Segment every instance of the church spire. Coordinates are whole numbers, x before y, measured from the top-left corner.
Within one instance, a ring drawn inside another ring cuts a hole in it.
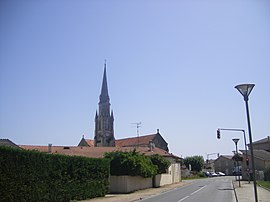
[[[111,146],[115,146],[114,129],[114,119],[113,112],[110,112],[110,101],[108,91],[107,81],[106,70],[106,62],[105,60],[103,78],[102,82],[101,93],[99,97],[99,109],[98,113],[96,110],[95,123],[95,130],[94,145],[98,147]]]
[[[106,59],[105,61],[104,68],[103,79],[101,92],[100,97],[100,102],[103,103],[109,101],[108,87],[107,84],[106,68]]]

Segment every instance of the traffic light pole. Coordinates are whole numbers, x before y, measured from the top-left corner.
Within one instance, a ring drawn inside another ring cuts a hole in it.
[[[243,132],[244,138],[245,147],[246,159],[247,171],[248,177],[248,181],[250,184],[250,175],[249,162],[248,158],[247,149],[246,139],[245,130],[241,129],[232,129],[218,128],[217,133],[217,138],[219,139],[221,138],[220,133],[221,130],[226,131],[234,131]]]

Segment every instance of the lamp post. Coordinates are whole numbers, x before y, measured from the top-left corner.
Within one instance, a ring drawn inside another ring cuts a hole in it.
[[[235,144],[236,148],[236,152],[235,155],[237,158],[235,160],[237,164],[237,169],[235,169],[237,175],[237,173],[241,170],[239,169],[238,158],[237,160],[238,156],[238,151],[237,144],[239,140],[238,138],[233,138],[235,139],[232,139]],[[239,181],[239,187],[241,187],[240,180],[240,176],[238,177]],[[238,169],[238,172],[237,171]]]
[[[248,158],[247,150],[246,137],[245,130],[241,129],[237,129],[225,128],[218,128],[217,133],[217,138],[219,139],[221,138],[221,134],[220,132],[221,130],[226,131],[236,131],[243,132],[244,137],[245,149],[246,163],[247,169],[247,173],[249,184],[250,182],[249,169],[249,165],[247,160]]]
[[[250,119],[248,103],[249,95],[250,94],[252,90],[255,85],[256,84],[241,84],[234,87],[241,93],[241,94],[244,98],[245,103],[246,107],[247,118],[248,126],[249,136],[250,142],[251,158],[252,168],[254,184],[254,188],[255,202],[258,202],[257,189],[256,183],[255,168],[254,159],[253,148],[252,139],[251,128]]]

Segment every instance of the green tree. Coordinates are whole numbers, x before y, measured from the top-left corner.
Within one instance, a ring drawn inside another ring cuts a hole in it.
[[[111,175],[117,175],[117,176],[121,175],[138,176],[147,177],[151,177],[157,174],[157,170],[158,170],[157,166],[152,163],[150,159],[146,156],[137,152],[134,150],[135,151],[125,152],[120,151],[105,153],[105,158],[111,159],[110,160],[110,171]]]
[[[155,155],[150,156],[150,158],[153,164],[157,166],[158,168],[158,174],[166,173],[167,170],[171,163],[169,162],[171,161],[169,161],[162,156],[158,154],[153,154]]]
[[[187,157],[183,159],[183,161],[187,168],[189,168],[189,165],[191,165],[191,170],[193,171],[200,172],[202,169],[204,162],[204,160],[202,156],[189,156],[191,157]]]
[[[231,158],[235,161],[242,161],[243,160],[243,156],[242,158],[239,154],[236,154]]]

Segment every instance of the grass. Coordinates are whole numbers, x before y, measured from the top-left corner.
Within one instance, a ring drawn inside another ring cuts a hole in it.
[[[198,175],[192,175],[194,176],[184,177],[180,178],[183,180],[189,180],[200,179],[205,178],[207,177],[203,177]]]
[[[257,181],[258,186],[259,185],[267,188],[270,189],[270,181]]]

